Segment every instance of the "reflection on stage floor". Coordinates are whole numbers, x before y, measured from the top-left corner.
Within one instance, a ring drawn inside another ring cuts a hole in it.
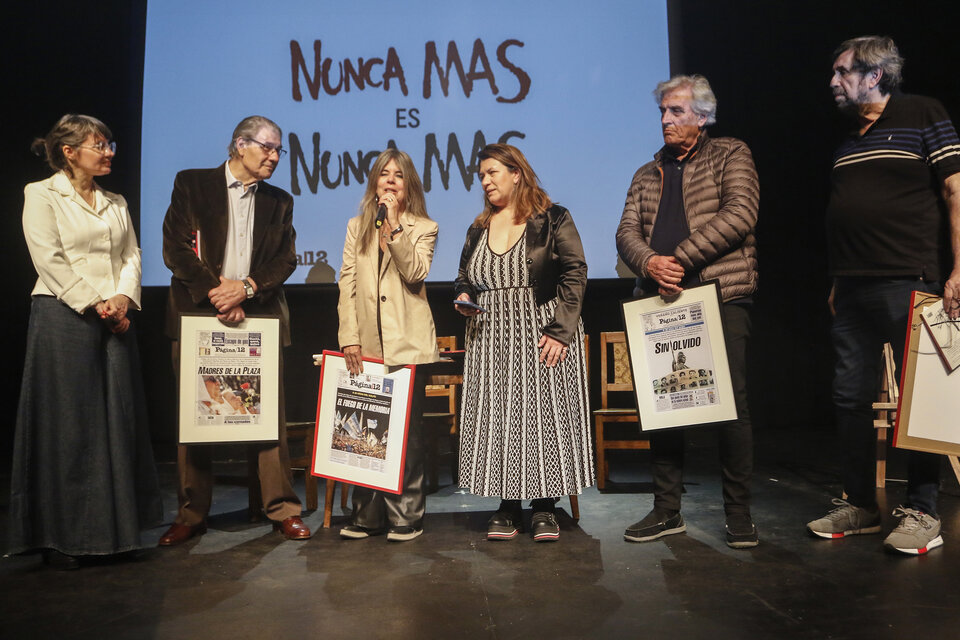
[[[528,535],[497,543],[485,540],[486,521],[499,501],[462,494],[441,475],[441,490],[428,496],[424,535],[409,543],[388,543],[383,536],[354,541],[342,541],[336,532],[347,518],[337,505],[332,529],[322,529],[322,510],[304,516],[316,535],[307,542],[286,541],[265,522],[249,523],[243,461],[220,463],[209,533],[178,548],[149,550],[138,558],[102,562],[69,573],[46,569],[37,555],[0,559],[1,636],[12,638],[255,638],[295,636],[314,638],[732,638],[893,638],[919,629],[933,637],[954,637],[960,604],[960,491],[945,465],[941,508],[945,545],[920,558],[885,554],[880,534],[829,541],[806,535],[803,523],[824,514],[840,488],[829,432],[758,432],[754,514],[762,543],[753,551],[726,548],[714,436],[705,430],[690,437],[684,511],[688,532],[641,545],[622,541],[623,528],[644,516],[651,506],[648,452],[626,452],[612,459],[610,489],[602,494],[591,488],[580,497],[581,522],[571,520],[566,499],[557,504],[562,536],[557,544],[534,544]],[[175,507],[174,464],[160,464],[169,524]],[[886,515],[902,500],[905,484],[893,480],[879,495]],[[166,527],[146,531],[146,540],[154,544]],[[904,477],[894,454],[889,476]],[[1,514],[5,520],[8,497],[4,485]]]

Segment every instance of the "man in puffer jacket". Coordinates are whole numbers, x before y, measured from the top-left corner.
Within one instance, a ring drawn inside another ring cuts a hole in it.
[[[620,257],[638,276],[635,295],[675,295],[686,287],[715,278],[719,283],[723,303],[724,331],[738,419],[719,425],[720,451],[727,545],[733,548],[748,548],[758,545],[758,535],[750,514],[750,485],[753,463],[752,431],[747,400],[746,377],[746,347],[751,331],[750,310],[758,279],[755,235],[759,202],[758,179],[751,152],[745,143],[733,138],[709,138],[704,127],[715,122],[716,99],[705,77],[680,75],[659,84],[653,94],[660,108],[664,147],[634,175],[617,232],[617,246]],[[684,449],[683,430],[651,431],[654,510],[624,531],[627,541],[644,542],[687,530],[680,511]]]

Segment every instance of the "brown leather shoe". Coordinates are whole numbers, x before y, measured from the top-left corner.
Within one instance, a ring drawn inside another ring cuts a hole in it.
[[[278,523],[274,522],[274,527],[280,530],[287,539],[294,540],[305,540],[310,538],[312,534],[310,530],[302,520],[300,516],[291,516]]]
[[[158,542],[158,546],[174,546],[179,545],[189,540],[195,536],[204,534],[207,530],[207,526],[205,522],[195,525],[188,525],[180,524],[175,522],[161,537]]]

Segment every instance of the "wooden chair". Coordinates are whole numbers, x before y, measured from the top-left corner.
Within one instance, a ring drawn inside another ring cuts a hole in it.
[[[873,425],[877,431],[877,441],[876,488],[885,488],[886,474],[888,430],[895,425],[899,396],[898,384],[895,375],[895,363],[890,343],[886,343],[883,348],[880,387],[877,401],[872,404],[872,408],[876,413]]]
[[[572,494],[567,497],[569,497],[571,512],[571,516],[574,521],[578,522],[580,518],[579,504],[577,495]],[[587,379],[589,383],[590,359],[590,344],[589,335],[585,334],[584,337],[584,348],[585,366],[587,373]]]
[[[449,441],[451,458],[451,473],[455,484],[457,480],[458,448],[458,427],[457,420],[459,384],[428,384],[425,389],[425,398],[443,398],[439,411],[424,411],[423,416],[424,461],[427,482],[426,487],[427,492],[436,492],[439,486],[438,473],[440,454],[439,442],[443,439]],[[442,358],[445,351],[455,351],[457,347],[457,336],[438,336],[437,342]]]
[[[312,475],[311,470],[313,466],[313,449],[316,424],[312,421],[307,422],[287,422],[286,429],[288,448],[291,452],[290,457],[291,469],[302,469],[304,473],[305,494],[307,511],[315,511],[318,507],[318,478]],[[296,449],[292,445],[299,445]]]
[[[315,428],[315,422],[287,422],[285,426],[287,443],[290,454],[290,466],[292,470],[302,470],[304,474],[306,505],[306,510],[313,511],[318,508],[318,484],[317,479],[311,472],[313,461],[312,457]],[[258,459],[256,455],[247,455],[248,508],[251,521],[257,521],[261,519],[262,503],[259,480]]]
[[[325,493],[323,523],[323,528],[328,528],[331,526],[332,512],[334,500],[334,495],[337,482],[328,478],[325,481]],[[348,496],[350,485],[342,483],[340,483],[341,495],[340,503],[341,509],[346,509],[348,505]]]
[[[327,528],[331,527],[332,512],[334,501],[334,496],[337,482],[328,478],[325,481],[325,490],[323,520],[322,528]],[[345,510],[348,505],[349,484],[341,483],[341,498],[340,503],[341,509]],[[310,473],[309,475],[313,482],[313,491],[315,497],[317,490],[317,478]],[[314,440],[315,423],[305,423],[312,425],[309,442],[312,444]],[[313,361],[315,366],[320,366],[321,361],[317,359]],[[310,494],[308,488],[307,498],[309,508],[310,505]],[[310,456],[312,453],[312,446],[306,455]],[[310,459],[306,464],[312,466],[313,461]],[[316,502],[314,502],[313,509],[316,509]]]
[[[639,433],[640,419],[636,408],[616,408],[611,406],[610,393],[617,394],[619,403],[635,405],[634,389],[624,331],[617,332],[601,332],[600,337],[600,377],[601,407],[593,411],[597,452],[598,489],[603,490],[609,477],[609,470],[606,455],[607,450],[629,450],[650,449],[649,439],[642,438],[626,439],[607,439],[604,427],[609,423],[637,423]],[[630,394],[628,400],[626,394]]]

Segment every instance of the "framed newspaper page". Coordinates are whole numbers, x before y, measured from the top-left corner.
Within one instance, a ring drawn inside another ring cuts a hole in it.
[[[184,444],[230,442],[276,441],[279,433],[279,399],[280,331],[278,318],[250,317],[235,325],[222,324],[216,317],[184,314],[180,318],[179,419],[179,443]]]
[[[411,365],[400,367],[388,367],[380,360],[363,358],[363,373],[355,375],[349,373],[343,353],[324,351],[322,357],[312,471],[313,475],[397,494],[401,493],[415,367]]]
[[[668,300],[658,295],[625,301],[622,306],[625,331],[642,431],[705,424],[736,419],[737,415],[724,338],[719,288],[715,281],[684,289],[677,297]]]
[[[900,398],[894,430],[893,445],[899,448],[945,454],[953,456],[960,455],[960,425],[955,418],[960,415],[960,370],[950,371],[941,358],[922,316],[924,311],[941,301],[941,297],[917,291],[912,293],[910,321],[908,326],[900,382]]]

